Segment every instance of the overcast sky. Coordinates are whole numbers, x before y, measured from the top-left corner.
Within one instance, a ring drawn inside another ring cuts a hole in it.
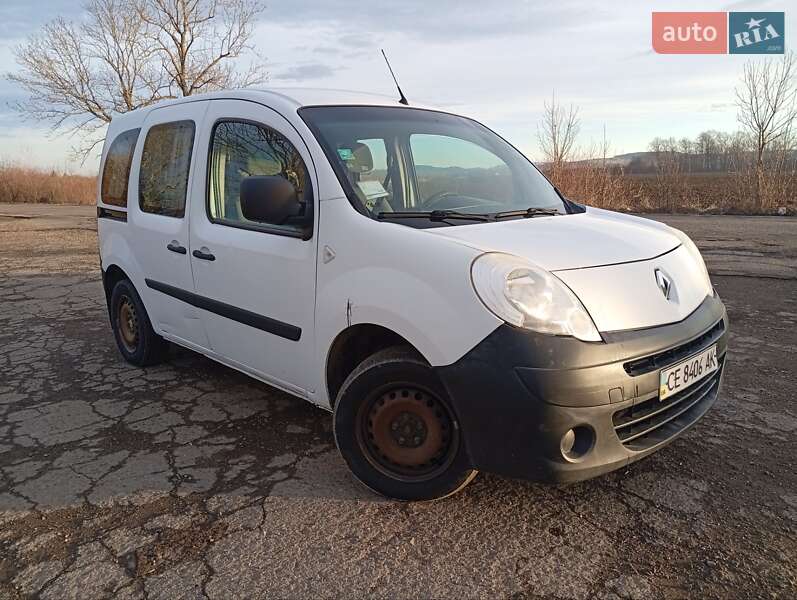
[[[604,126],[614,154],[644,150],[654,136],[693,137],[705,129],[734,130],[737,126],[732,92],[745,58],[738,55],[656,55],[651,48],[651,11],[703,11],[748,10],[786,11],[787,50],[797,29],[797,10],[789,11],[790,1],[717,2],[623,1],[597,3],[593,0],[502,0],[494,2],[459,0],[332,2],[325,0],[270,0],[258,24],[254,40],[259,54],[267,60],[271,86],[329,87],[392,94],[396,93],[378,49],[386,49],[407,98],[455,110],[481,120],[509,139],[532,158],[539,158],[536,132],[544,101],[555,91],[559,100],[580,106],[582,125],[580,143],[599,142]],[[89,172],[96,169],[96,157],[82,166],[69,162],[70,139],[50,136],[41,124],[24,122],[9,104],[25,98],[16,86],[4,79],[0,83],[0,159]],[[0,7],[0,73],[16,70],[12,49],[57,14],[78,21],[83,13],[75,0],[2,0]]]

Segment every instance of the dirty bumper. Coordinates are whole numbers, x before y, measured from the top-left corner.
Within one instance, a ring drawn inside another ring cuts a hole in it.
[[[604,334],[605,343],[587,343],[571,338],[547,336],[503,325],[454,364],[438,368],[438,373],[451,396],[460,421],[473,466],[481,470],[524,479],[559,482],[578,481],[620,468],[663,447],[697,422],[717,400],[724,370],[728,331],[727,313],[718,296],[709,297],[688,317],[679,323],[641,330]],[[717,370],[665,399],[659,400],[659,372],[679,363],[716,344]]]

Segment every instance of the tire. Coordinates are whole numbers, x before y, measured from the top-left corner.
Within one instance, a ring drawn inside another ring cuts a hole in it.
[[[112,291],[110,303],[110,319],[117,347],[126,361],[140,367],[158,364],[165,359],[168,349],[168,343],[154,331],[143,304],[133,285],[129,280],[124,279],[117,282]]]
[[[478,473],[470,464],[459,423],[446,393],[431,367],[409,348],[401,346],[379,351],[362,362],[345,380],[338,394],[334,409],[333,430],[337,446],[348,466],[358,480],[373,491],[390,498],[406,501],[434,500],[449,496],[463,489]]]

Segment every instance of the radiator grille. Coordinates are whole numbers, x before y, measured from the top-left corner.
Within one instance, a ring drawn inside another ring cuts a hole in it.
[[[618,437],[625,447],[637,451],[645,450],[676,435],[700,418],[716,398],[724,362],[723,356],[719,361],[719,368],[714,374],[663,401],[656,397],[636,405],[617,411],[613,416],[613,425]]]
[[[623,367],[629,375],[636,376],[647,373],[677,362],[692,355],[701,348],[707,347],[720,338],[724,332],[725,328],[724,320],[720,319],[715,325],[696,338],[674,348],[646,357],[626,362]]]

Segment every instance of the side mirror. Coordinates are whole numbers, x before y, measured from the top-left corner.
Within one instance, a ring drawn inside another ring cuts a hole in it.
[[[284,225],[287,220],[300,214],[303,206],[299,199],[295,188],[290,182],[280,176],[250,176],[242,179],[240,189],[240,205],[244,217],[248,220],[276,225]]]

